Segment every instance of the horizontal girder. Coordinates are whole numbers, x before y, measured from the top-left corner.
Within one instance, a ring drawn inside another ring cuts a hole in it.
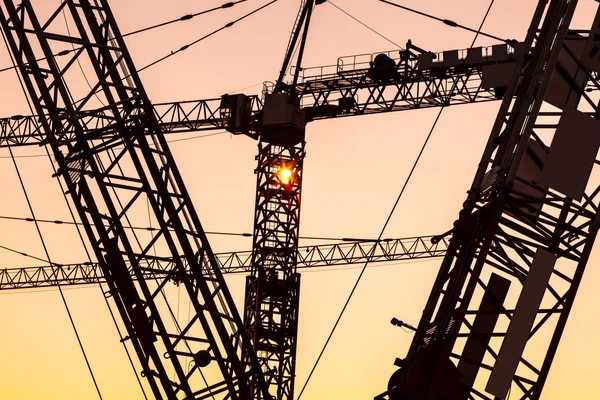
[[[299,247],[297,253],[298,268],[312,268],[332,266],[340,266],[371,262],[399,261],[437,257],[443,256],[448,246],[448,240],[444,239],[434,244],[430,243],[433,236],[383,240],[378,242],[368,241],[356,241],[344,243]],[[98,263],[77,263],[72,264],[4,269],[0,270],[0,290],[30,289],[32,288],[104,283],[105,281]],[[251,251],[216,253],[216,259],[223,273],[246,273],[251,271]],[[164,277],[172,270],[172,261],[165,258],[147,258],[143,264],[148,268],[143,272],[148,279]],[[131,265],[129,268],[132,275]]]

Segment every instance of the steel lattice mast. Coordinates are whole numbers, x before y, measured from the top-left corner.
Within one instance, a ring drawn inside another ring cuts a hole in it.
[[[58,167],[58,174],[64,182],[110,288],[109,292],[122,318],[132,345],[142,366],[142,372],[157,399],[200,398],[242,399],[269,398],[257,360],[198,218],[110,9],[106,0],[64,1],[46,23],[40,23],[29,0],[16,5],[10,0],[4,0],[0,15],[2,27],[44,131],[45,139],[51,148]],[[168,304],[161,298],[162,290],[169,282],[176,282],[184,288],[194,310],[193,316],[182,326],[171,322]],[[137,265],[156,245],[169,251],[174,264],[168,275],[160,280],[146,280]],[[128,232],[128,214],[139,204],[149,204],[159,227],[148,241]],[[73,97],[70,69],[77,60],[91,67],[95,76],[90,82],[90,90],[77,102]],[[87,125],[80,116],[96,99],[102,99],[107,105],[104,110],[106,123],[102,129]],[[82,46],[63,61],[53,56],[73,44]],[[64,28],[61,13],[77,28],[70,34],[61,33]],[[207,255],[211,269],[202,270],[200,255]],[[136,284],[127,272],[127,263],[131,264],[137,276]],[[74,132],[73,140],[64,140],[68,132]]]
[[[252,340],[272,390],[277,399],[292,399],[297,340],[300,276],[297,271],[298,234],[299,228],[302,162],[304,157],[304,142],[289,146],[277,145],[266,140],[259,140],[259,147],[257,178],[257,187],[251,272],[247,279],[245,305],[245,326]],[[289,177],[285,178],[281,175],[288,173]]]
[[[251,274],[247,278],[245,294],[244,324],[256,351],[272,395],[278,400],[293,400],[295,373],[300,289],[300,276],[297,272],[297,258],[303,165],[305,140],[305,115],[301,109],[295,89],[311,17],[315,4],[315,0],[308,0],[302,2],[292,33],[281,71],[272,93],[266,93],[259,134],[257,180]],[[290,86],[282,82],[292,60],[297,45],[296,72]]]
[[[539,399],[597,234],[598,224],[597,214],[600,189],[596,180],[586,186],[590,173],[597,173],[599,109],[583,90],[590,73],[581,60],[595,55],[597,34],[565,40],[577,0],[539,1],[524,47],[531,50],[531,56],[521,58],[505,97],[466,202],[454,226],[452,239],[406,358],[395,363],[401,368],[390,379],[388,390],[377,399],[473,399],[506,398]],[[558,112],[539,112],[544,100],[560,108]],[[576,111],[580,98],[584,109],[592,108],[592,113]],[[597,16],[594,28],[598,32],[600,20]]]

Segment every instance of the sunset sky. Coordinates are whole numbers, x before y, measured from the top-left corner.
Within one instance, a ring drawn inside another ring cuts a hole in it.
[[[304,236],[377,238],[439,110],[431,109],[317,121],[307,126],[300,235]],[[370,265],[334,337],[301,399],[306,400],[365,400],[385,391],[395,357],[404,357],[413,335],[389,324],[392,317],[417,325],[441,260],[437,259],[404,263]],[[300,1],[280,0],[255,15],[139,74],[153,103],[218,97],[226,93],[260,94],[263,82],[276,80]],[[0,400],[59,399],[93,399],[97,396],[57,289],[51,289],[0,292]],[[450,230],[466,196],[500,103],[493,102],[446,108],[442,114],[432,138],[383,237],[402,237],[437,234]],[[252,232],[255,185],[256,141],[228,134],[175,142],[198,133],[171,136],[171,148],[206,231]],[[600,299],[600,254],[595,247],[541,399],[545,400],[572,399],[591,400],[600,398],[600,314],[597,309]],[[63,289],[105,400],[143,400],[98,286]],[[360,271],[360,265],[303,272],[302,276],[296,392],[302,387]],[[468,48],[475,35],[373,0],[334,0],[335,4],[402,47],[409,39],[426,50],[437,51]],[[314,10],[303,66],[332,65],[342,56],[396,49],[393,45],[326,2]],[[251,0],[233,7],[125,39],[138,69],[264,4],[268,0]],[[122,32],[128,32],[224,4],[225,0],[114,0],[110,3]],[[71,220],[47,157],[23,157],[16,160],[39,219]],[[496,0],[483,30],[499,37],[523,40],[537,0]],[[490,0],[395,0],[404,5],[477,29]],[[8,149],[0,149],[0,216],[30,217]],[[63,263],[85,261],[85,254],[73,226],[42,225],[53,261]],[[33,223],[0,219],[0,245],[43,258],[42,247]],[[0,117],[31,113],[14,71],[0,73]],[[214,251],[251,250],[251,239],[227,236],[209,236]],[[593,0],[580,0],[572,27],[588,30],[599,3]],[[41,262],[0,249],[2,267],[35,266]],[[230,289],[241,308],[246,278],[238,274],[227,278]],[[59,0],[32,0],[40,15],[48,15],[60,4]],[[13,148],[17,157],[45,154],[39,147]],[[0,68],[12,65],[3,44],[0,48]],[[480,36],[476,45],[484,46],[498,43]],[[170,298],[177,302],[177,287],[168,288]],[[187,303],[182,300],[177,312],[188,314]],[[133,225],[148,223],[140,218]]]

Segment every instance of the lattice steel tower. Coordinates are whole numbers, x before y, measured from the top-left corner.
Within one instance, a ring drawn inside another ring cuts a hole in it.
[[[51,148],[61,177],[66,186],[109,287],[107,294],[115,303],[127,331],[127,340],[134,348],[142,367],[142,372],[157,399],[233,399],[270,398],[255,354],[197,215],[107,1],[103,0],[65,0],[44,24],[40,22],[29,0],[19,2],[5,0],[0,11],[0,22],[45,134],[45,141]],[[179,284],[191,303],[194,313],[186,323],[173,322],[171,309],[162,289],[171,282]],[[145,275],[148,267],[140,261],[151,257],[155,245],[175,262],[167,275],[156,280]],[[129,213],[151,207],[157,228],[149,238],[135,235],[130,223]],[[83,69],[90,71],[89,88],[75,84],[71,66],[80,61]],[[97,112],[100,107],[104,122],[101,126],[88,124],[88,111]],[[63,16],[75,28],[70,32],[64,32]],[[205,255],[210,263],[204,268],[200,258]],[[133,281],[127,265],[131,266],[138,282]]]
[[[598,88],[597,75],[590,72],[600,70],[599,55],[600,12],[589,35],[568,31],[577,4],[576,0],[539,1],[525,41],[524,51],[509,72],[513,75],[466,201],[453,228],[453,235],[406,358],[395,360],[399,370],[391,377],[387,391],[376,399],[409,400],[505,399],[510,392],[510,398],[539,399],[599,228],[598,209],[600,190],[597,179],[598,162],[596,158],[600,144],[600,109],[585,91],[586,84]],[[541,109],[543,101],[556,106],[558,111]]]
[[[252,340],[272,395],[279,400],[293,400],[299,305],[300,276],[296,271],[298,242],[304,147],[305,119],[295,90],[310,20],[315,4],[314,0],[303,1],[292,32],[279,78],[272,92],[265,90],[265,101],[259,135],[257,177],[252,264],[252,274],[247,278],[244,319],[245,328]],[[295,73],[291,85],[284,84],[283,80],[288,69],[300,37]]]

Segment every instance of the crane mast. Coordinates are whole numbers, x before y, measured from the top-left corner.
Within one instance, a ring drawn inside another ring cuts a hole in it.
[[[42,25],[29,0],[24,0],[17,5],[11,0],[4,0],[0,12],[0,23],[22,78],[58,167],[57,175],[63,179],[109,287],[108,295],[114,301],[127,331],[127,338],[137,354],[143,373],[156,399],[232,399],[269,398],[257,359],[178,170],[108,4],[106,0],[66,0]],[[184,289],[195,312],[183,325],[173,321],[163,289],[171,281]],[[147,279],[140,261],[156,247],[168,253],[174,264],[167,275],[159,279]],[[148,204],[159,227],[148,240],[135,235],[130,228],[129,215]],[[81,99],[76,99],[71,68],[76,61],[88,66],[94,76]],[[103,107],[105,122],[103,127],[87,125],[81,115],[97,101],[108,105]],[[61,61],[54,56],[72,45],[80,46]],[[65,35],[61,13],[75,29]],[[135,283],[127,270],[128,263],[138,277]],[[209,261],[209,267],[202,269],[201,260],[204,255]],[[67,138],[67,132],[73,132],[72,140]]]
[[[300,275],[297,271],[297,259],[301,195],[306,123],[304,113],[301,109],[295,90],[311,17],[316,0],[308,0],[302,2],[290,39],[280,74],[272,92],[266,92],[260,127],[258,132],[257,179],[251,270],[246,282],[244,316],[244,325],[252,341],[272,395],[278,400],[293,400],[295,375],[300,286]],[[298,43],[296,70],[291,85],[284,84],[284,78],[292,61]],[[234,99],[245,99],[241,95]],[[232,109],[240,109],[234,105]]]
[[[568,27],[577,4],[576,0],[539,1],[524,45],[526,50],[521,56],[503,102],[466,201],[454,225],[452,238],[406,357],[396,360],[397,370],[390,379],[387,391],[375,398],[392,400],[437,399],[505,399],[510,392],[511,398],[539,399],[597,233],[597,210],[599,189],[594,181],[587,182],[591,173],[597,172],[598,132],[600,128],[598,106],[584,91],[586,81],[591,78],[590,69],[599,70],[591,58],[595,53],[600,17],[596,18],[593,29],[588,38],[577,36],[567,39]],[[543,100],[557,106],[559,111],[540,111]]]

